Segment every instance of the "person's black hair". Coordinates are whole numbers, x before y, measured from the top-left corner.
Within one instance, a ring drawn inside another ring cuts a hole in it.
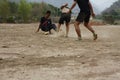
[[[47,14],[51,14],[51,11],[49,10],[45,13]]]

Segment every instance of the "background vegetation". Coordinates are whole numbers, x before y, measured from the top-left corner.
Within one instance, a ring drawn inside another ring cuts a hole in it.
[[[102,12],[102,13],[99,17],[99,19],[101,15],[101,19],[102,18],[104,22],[111,24],[119,24],[120,22],[120,0],[119,0],[117,1],[114,3],[112,3],[114,4],[110,6],[112,7],[110,7]]]
[[[19,2],[15,2],[10,0],[0,0],[0,23],[6,22],[9,23],[19,23],[34,22],[39,21],[39,18],[44,15],[47,10],[51,10],[52,12],[52,16],[58,16],[60,15],[60,11],[59,8],[53,6],[49,4],[43,3],[45,2],[37,3],[30,3],[26,1],[28,0],[20,0]]]
[[[52,14],[52,17],[55,17],[60,16],[60,9],[50,4],[45,3],[43,2],[39,3],[27,2],[27,0],[0,0],[0,23],[23,23],[34,22],[38,22],[40,17],[44,15],[47,10],[51,10]],[[97,16],[97,19],[101,19],[102,20],[106,23],[111,24],[116,24],[120,23],[120,0],[117,1],[111,5],[112,6],[102,12],[101,14]],[[56,21],[56,19],[57,18],[52,18],[55,19],[54,21]]]

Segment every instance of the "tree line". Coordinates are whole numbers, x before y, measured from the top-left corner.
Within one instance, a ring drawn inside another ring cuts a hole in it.
[[[54,7],[54,6],[43,2],[39,3],[33,3],[35,2],[31,3],[26,1],[28,0],[20,0],[20,2],[16,3],[18,2],[12,2],[8,0],[0,0],[0,23],[6,23],[4,22],[9,23],[24,23],[31,22],[35,22],[39,21],[39,18],[44,15],[47,10],[51,10],[52,14],[52,16],[59,16],[60,14],[60,9],[56,7]]]
[[[112,4],[114,5],[112,5],[108,8],[102,12],[101,16],[104,22],[111,24],[120,24],[115,21],[120,21],[120,0],[117,1]]]

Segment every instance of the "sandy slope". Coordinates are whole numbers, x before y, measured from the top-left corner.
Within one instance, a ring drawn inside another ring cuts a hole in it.
[[[69,38],[67,38],[61,37],[64,35],[64,31],[60,33],[58,34],[54,33],[53,35],[43,35],[43,32],[35,33],[36,27],[37,29],[38,24],[0,24],[0,80],[120,80],[120,26],[114,26],[110,25],[100,26],[94,27],[98,34],[99,38],[96,42],[92,40],[92,35],[87,29],[82,26],[81,28],[82,30],[83,40],[81,41],[76,41],[76,33],[75,33],[73,25],[71,25],[70,33]],[[64,30],[64,27],[62,27],[63,29]]]

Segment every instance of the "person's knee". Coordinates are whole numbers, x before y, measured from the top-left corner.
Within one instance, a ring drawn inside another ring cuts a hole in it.
[[[61,26],[60,22],[59,24],[58,22],[58,26]]]
[[[88,23],[84,23],[84,26],[87,27],[88,27]]]
[[[66,27],[69,27],[69,23],[66,23]]]
[[[76,28],[79,27],[80,23],[79,22],[75,22],[74,25]]]

